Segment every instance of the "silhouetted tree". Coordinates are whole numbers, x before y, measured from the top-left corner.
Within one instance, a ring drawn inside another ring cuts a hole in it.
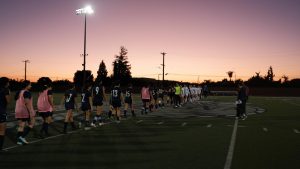
[[[230,79],[230,82],[233,75],[234,72],[232,71],[228,71],[227,73]]]
[[[77,91],[80,91],[82,89],[83,85],[83,71],[79,71],[79,69],[74,75],[73,82],[74,80],[75,87]],[[93,82],[94,77],[93,76],[92,72],[90,70],[86,70],[85,72],[86,74],[86,78],[85,85],[87,86],[92,84]]]
[[[114,62],[113,63],[113,72],[112,79],[114,80],[118,80],[122,83],[120,84],[125,84],[129,83],[132,77],[131,78],[131,73],[130,68],[131,70],[131,65],[129,64],[128,59],[127,53],[128,53],[127,49],[123,46],[121,46],[119,55],[116,55],[115,58],[116,58]]]
[[[270,66],[267,73],[266,78],[268,81],[273,82],[273,78],[276,76],[273,74],[273,70],[272,66]]]
[[[283,84],[284,83],[288,82],[289,77],[285,75],[282,76],[283,80]]]
[[[71,86],[72,82],[68,80],[57,80],[52,82],[53,90],[53,91],[60,92],[64,92]]]
[[[97,72],[97,76],[95,80],[96,83],[97,81],[97,83],[101,81],[104,83],[106,83],[107,78],[107,74],[108,72],[106,68],[106,66],[103,60],[102,60],[99,66],[99,68]]]

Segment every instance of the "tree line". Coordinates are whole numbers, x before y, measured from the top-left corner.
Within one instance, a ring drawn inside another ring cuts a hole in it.
[[[118,81],[122,84],[120,85],[126,87],[130,82],[136,89],[140,89],[144,84],[150,84],[151,86],[164,87],[175,85],[176,83],[180,83],[191,84],[191,83],[180,82],[167,80],[164,81],[164,85],[162,82],[152,78],[132,78],[131,71],[131,66],[128,60],[128,50],[123,46],[121,46],[119,54],[115,55],[115,59],[112,64],[113,68],[113,72],[109,77],[106,65],[103,60],[100,62],[96,77],[91,73],[93,72],[89,70],[85,70],[86,78],[85,84],[92,84],[95,82],[97,83],[101,81],[106,88],[110,88],[113,84],[113,82]],[[274,79],[275,75],[273,72],[272,66],[270,66],[265,76],[260,75],[260,72],[255,72],[255,75],[250,78],[246,81],[244,81],[247,86],[252,87],[281,87],[296,88],[300,88],[300,79],[295,79],[289,80],[288,76],[285,75],[280,79],[276,81]],[[80,91],[83,85],[83,78],[84,72],[81,70],[79,70],[74,73],[73,82],[66,80],[59,80],[53,81],[48,77],[43,77],[39,78],[37,82],[32,83],[32,91],[38,91],[41,89],[41,85],[43,81],[52,81],[53,90],[58,92],[62,92],[68,89],[69,85],[74,82],[76,90]],[[207,85],[210,87],[228,87],[233,88],[243,81],[239,79],[232,81],[233,71],[228,71],[229,80],[226,78],[220,81],[215,82],[210,80],[206,80],[200,84],[192,83],[194,85]],[[10,81],[10,90],[15,91],[20,90],[20,83],[23,82],[12,79]]]

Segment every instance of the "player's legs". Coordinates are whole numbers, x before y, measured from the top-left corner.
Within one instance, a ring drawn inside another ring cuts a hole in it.
[[[2,151],[3,147],[5,134],[6,128],[6,123],[4,122],[0,122],[0,151]]]

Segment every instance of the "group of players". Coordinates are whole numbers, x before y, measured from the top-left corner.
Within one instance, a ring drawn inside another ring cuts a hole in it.
[[[108,100],[105,93],[105,88],[100,80],[92,85],[86,85],[81,93],[81,104],[80,108],[83,113],[84,117],[82,121],[75,125],[73,117],[74,110],[78,111],[79,107],[76,101],[77,95],[78,95],[73,84],[70,85],[64,95],[61,104],[65,106],[66,113],[64,121],[63,133],[67,133],[69,123],[74,130],[83,125],[86,128],[100,126],[104,124],[103,105],[105,103],[109,105],[108,118],[113,119],[116,123],[120,123],[121,117],[127,118],[127,112],[130,108],[132,118],[136,116],[133,104],[133,87],[130,83],[125,90],[121,90],[120,83],[116,81],[111,89],[109,101]],[[26,80],[22,82],[22,90],[16,93],[15,98],[16,102],[15,109],[15,117],[18,121],[17,134],[17,144],[20,145],[28,144],[26,137],[33,128],[35,124],[35,117],[38,115],[42,117],[43,121],[40,130],[40,136],[49,136],[48,130],[49,124],[53,121],[52,116],[55,109],[51,82],[45,81],[40,84],[42,89],[39,93],[37,101],[37,111],[34,109],[32,95],[30,91],[31,87],[31,82]],[[162,108],[167,105],[172,105],[176,108],[181,106],[189,101],[192,102],[198,99],[202,96],[201,87],[182,85],[177,84],[165,89],[154,87],[150,85],[144,85],[141,90],[140,94],[143,105],[142,104],[141,114],[147,114],[155,109]],[[7,110],[7,106],[10,100],[9,79],[3,76],[0,80],[0,148],[3,148],[4,137],[6,128]],[[92,117],[92,113],[95,109],[96,114]],[[122,116],[121,113],[121,108],[124,105]]]

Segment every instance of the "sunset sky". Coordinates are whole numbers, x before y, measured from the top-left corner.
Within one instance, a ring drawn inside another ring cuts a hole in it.
[[[162,62],[161,52],[166,52],[165,65],[165,72],[169,74],[164,79],[171,80],[180,80],[194,82],[207,79],[220,80],[227,77],[226,72],[232,71],[236,72],[236,77],[246,80],[258,72],[265,76],[269,66],[273,67],[276,80],[286,75],[291,79],[300,77],[300,0],[295,0],[0,0],[0,76],[5,76],[17,78],[24,78],[24,65],[23,60],[30,60],[27,73],[29,79],[33,80],[44,75],[50,77],[54,80],[61,79],[72,79],[76,70],[82,70],[83,57],[79,57],[83,52],[84,17],[75,14],[75,10],[90,5],[95,10],[94,14],[87,16],[87,68],[96,76],[99,64],[103,59],[107,67],[109,74],[111,74],[114,57],[120,50],[120,46],[125,46],[128,50],[128,58],[132,68],[131,70],[133,77],[142,77],[157,78],[162,71],[159,67]]]

